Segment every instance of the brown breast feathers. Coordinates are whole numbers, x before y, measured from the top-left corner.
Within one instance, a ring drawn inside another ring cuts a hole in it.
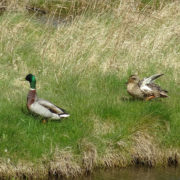
[[[27,98],[27,104],[28,110],[30,108],[31,104],[33,104],[36,98],[36,90],[29,90],[29,92]]]

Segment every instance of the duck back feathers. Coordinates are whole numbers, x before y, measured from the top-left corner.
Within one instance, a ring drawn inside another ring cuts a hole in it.
[[[59,119],[63,117],[69,117],[69,114],[63,109],[55,105],[48,101],[43,99],[39,99],[37,96],[36,91],[35,89],[30,89],[28,94],[27,97],[27,108],[32,112],[39,115],[44,117],[47,118],[55,119]]]

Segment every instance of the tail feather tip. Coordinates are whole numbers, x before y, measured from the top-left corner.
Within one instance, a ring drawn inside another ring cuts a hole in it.
[[[69,114],[59,114],[60,117],[69,117],[71,115]]]

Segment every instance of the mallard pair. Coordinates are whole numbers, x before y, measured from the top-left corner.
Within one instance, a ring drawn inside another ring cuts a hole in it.
[[[141,81],[137,75],[131,75],[128,80],[127,85],[127,92],[132,96],[135,98],[140,99],[146,100],[146,101],[157,98],[164,98],[168,97],[167,93],[169,92],[166,90],[160,89],[162,88],[158,85],[153,83],[154,81],[155,80],[163,75],[164,74],[156,74],[146,78],[145,78],[142,80]]]
[[[27,106],[28,110],[45,118],[46,119],[52,119],[56,120],[70,116],[65,110],[57,106],[46,100],[38,98],[37,96],[36,89],[36,80],[34,75],[30,74],[28,74],[25,79],[30,82],[30,89],[27,98]],[[138,76],[134,75],[131,75],[128,80],[127,86],[127,90],[130,95],[136,98],[145,100],[149,100],[160,97],[164,97],[162,98],[168,97],[167,93],[169,92],[165,90],[162,90],[160,86],[156,84],[153,83],[154,80],[162,76],[164,74],[156,74],[142,80],[140,80]]]

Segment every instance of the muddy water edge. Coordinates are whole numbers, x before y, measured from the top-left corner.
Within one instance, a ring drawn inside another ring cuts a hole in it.
[[[153,168],[135,167],[130,167],[132,168],[115,169],[117,168],[110,170],[101,170],[97,171],[90,175],[85,177],[85,176],[77,178],[77,179],[74,180],[133,180],[131,179],[136,180],[180,180],[180,168],[169,167],[167,168]]]

